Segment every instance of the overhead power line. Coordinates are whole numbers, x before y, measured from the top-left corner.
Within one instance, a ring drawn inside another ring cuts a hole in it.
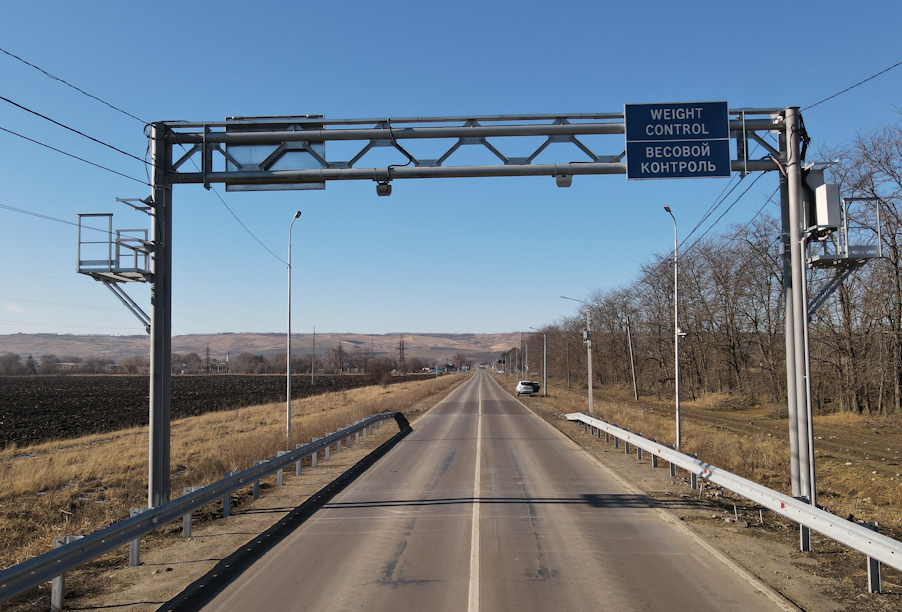
[[[759,173],[756,177],[740,195],[736,199],[692,244],[683,251],[688,252],[698,244],[723,218],[742,198],[765,173]],[[688,237],[683,242],[684,245]]]
[[[143,185],[150,186],[150,184],[142,180],[122,173],[88,160],[56,148],[8,129],[0,127],[0,130],[41,146],[88,164],[101,169],[139,183]]]
[[[73,222],[39,213],[2,204],[0,204],[0,209],[8,210],[14,212],[60,223],[92,230],[100,232],[105,234],[112,235],[111,231],[102,229],[78,224]]]
[[[0,99],[22,110],[32,114],[65,129],[77,134],[94,142],[109,148],[119,153],[134,159],[145,164],[150,164],[146,160],[125,151],[64,124],[49,117],[15,102],[0,95]]]
[[[123,327],[95,326],[78,324],[74,325],[62,324],[46,323],[24,322],[4,320],[0,320],[0,324],[9,324],[19,326],[44,327],[69,328],[70,329],[74,328],[78,329],[82,328],[99,329],[116,329],[135,330],[142,329],[137,326]]]
[[[276,259],[287,266],[289,264],[276,254],[253,234],[253,233],[241,220],[227,204],[219,193],[215,188],[210,188],[222,204],[251,237]],[[199,170],[196,163],[191,158],[192,165]],[[184,146],[182,146],[182,147],[184,151]]]
[[[893,65],[859,82],[822,100],[800,110],[806,111],[823,103],[849,91],[893,69],[901,65],[902,65],[902,60]]]
[[[109,103],[98,97],[86,92],[74,85],[60,78],[55,76],[41,68],[9,52],[4,49],[0,48],[0,52],[5,54],[42,73],[49,78],[59,82],[109,107],[114,110],[140,122],[146,124],[147,122]]]
[[[7,297],[5,296],[0,296],[0,299],[10,300],[11,301],[31,303],[40,304],[61,306],[102,310],[110,310],[121,311],[121,307],[117,308],[107,307],[103,307],[84,305],[70,304],[50,302]]]
[[[46,76],[67,86],[123,114],[140,122],[146,126],[148,122],[128,112],[109,103],[95,95],[91,94],[35,65],[1,48],[1,52],[37,70]],[[144,163],[145,167],[154,165],[146,159],[142,159],[131,154],[120,150],[113,146],[93,138],[47,117],[4,98],[1,98],[7,102],[74,132]],[[283,264],[288,263],[279,257],[255,236],[225,202],[216,189],[211,188],[215,195],[235,219],[256,242]],[[64,152],[11,131],[0,128],[8,132],[74,158],[118,174],[119,173],[94,163]],[[131,177],[127,177],[150,186],[149,176],[146,182]]]

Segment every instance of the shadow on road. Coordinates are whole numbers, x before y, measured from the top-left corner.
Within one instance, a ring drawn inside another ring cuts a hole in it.
[[[206,574],[191,584],[183,591],[160,607],[156,612],[186,612],[200,610],[240,575],[317,511],[328,503],[338,494],[353,482],[400,441],[413,431],[407,422],[399,420],[401,431],[372,452],[321,490],[309,498],[274,525],[243,546],[236,552],[222,560]]]

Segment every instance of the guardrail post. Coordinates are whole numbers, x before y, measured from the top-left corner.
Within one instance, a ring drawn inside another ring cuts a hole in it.
[[[355,444],[359,445],[360,443],[360,430],[359,430],[355,432]]]
[[[610,436],[609,432],[605,431],[605,442],[608,443],[610,442]]]
[[[129,542],[129,567],[135,567],[140,565],[140,539],[136,539]],[[134,517],[149,511],[153,508],[145,507],[143,508],[132,508],[130,511],[130,517]]]
[[[867,556],[868,570],[868,593],[882,593],[881,566],[880,561]],[[879,533],[878,522],[874,521],[863,521],[861,525]]]
[[[811,551],[811,543],[810,528],[800,524],[800,551],[805,552]],[[807,504],[807,498],[803,498],[806,500]]]
[[[311,458],[311,467],[313,468],[317,467],[317,461],[318,451],[312,453]],[[311,444],[319,439],[320,438],[312,437],[311,440]]]
[[[614,442],[615,448],[619,448],[620,446],[620,441],[619,437],[615,436],[614,437]],[[614,427],[619,427],[618,424],[613,424]]]
[[[65,595],[65,575],[63,574],[52,578],[51,589],[51,612],[61,612],[63,609],[63,602]],[[65,545],[83,538],[84,536],[79,535],[75,536],[54,537],[54,548],[58,548]]]
[[[253,499],[255,500],[259,498],[260,494],[260,479],[255,479],[253,485]],[[263,464],[267,462],[266,460],[255,460],[254,465],[255,467],[259,465]]]
[[[670,462],[670,477],[672,478],[676,478],[676,466],[674,463]],[[668,446],[671,450],[675,450],[675,446],[673,445]]]
[[[230,516],[230,494],[228,493],[223,496],[223,512],[222,514],[223,518]],[[227,471],[223,473],[223,478],[227,478],[235,474],[234,472]]]
[[[690,476],[691,485],[691,489],[696,490],[698,489],[698,477],[696,473],[692,472]],[[698,456],[694,453],[689,455],[693,458],[697,460]]]
[[[658,465],[658,458],[657,454],[653,453],[652,454],[652,467],[657,469]],[[651,441],[656,444],[657,444],[657,442],[656,438],[652,438]]]
[[[302,472],[302,461],[300,458],[296,463],[296,476],[301,476]],[[299,448],[305,445],[300,443],[296,445],[296,449]]]
[[[642,459],[642,448],[638,446],[636,447],[637,451],[637,461],[641,461]],[[637,432],[637,436],[641,438],[642,434]]]
[[[183,538],[191,538],[192,513],[189,513],[183,516]],[[194,492],[204,488],[199,486],[195,486],[191,487],[183,487],[183,496]]]
[[[284,482],[284,469],[279,469],[277,472],[277,486],[283,486]],[[287,451],[277,451],[277,457],[280,457],[292,451],[285,450]]]
[[[330,445],[327,445],[324,449],[324,455],[323,457],[324,461],[328,461],[330,458],[331,443]],[[331,433],[326,434],[326,436],[332,435],[330,434],[333,432],[329,432]]]
[[[342,440],[340,437],[336,442],[336,453],[341,453],[342,451]],[[338,429],[337,432],[341,432],[341,429]]]
[[[624,441],[625,450],[625,454],[630,454],[630,444],[628,441]],[[628,427],[623,429],[628,432],[630,431]]]

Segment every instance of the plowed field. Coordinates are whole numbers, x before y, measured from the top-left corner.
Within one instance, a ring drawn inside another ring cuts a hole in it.
[[[68,438],[148,424],[149,382],[147,376],[109,376],[52,376],[0,377],[0,448],[12,443],[23,445],[56,438]],[[274,375],[215,375],[211,376],[176,376],[172,377],[171,410],[173,419],[197,415],[212,411],[285,400],[285,377]],[[297,398],[373,384],[369,377],[352,375],[330,376],[317,376],[312,386],[308,375],[297,375],[292,378],[292,397]],[[420,379],[423,375],[393,377],[392,382]]]

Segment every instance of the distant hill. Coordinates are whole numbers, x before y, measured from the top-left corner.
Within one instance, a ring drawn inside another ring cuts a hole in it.
[[[116,363],[127,357],[149,354],[149,336],[72,335],[63,334],[0,334],[0,354],[11,353],[38,358],[42,355],[112,358]],[[472,359],[491,359],[503,351],[519,345],[521,335],[517,332],[498,334],[404,334],[405,355],[409,357],[436,358],[449,358],[459,352]],[[174,336],[172,340],[173,353],[196,353],[203,357],[209,344],[212,359],[224,361],[228,353],[233,358],[244,352],[269,356],[285,350],[285,334],[224,333]],[[390,334],[316,333],[316,351],[318,355],[342,342],[346,349],[353,351],[354,347],[373,346],[377,355],[397,354],[401,334]],[[312,334],[292,334],[292,353],[301,354],[311,351]]]

